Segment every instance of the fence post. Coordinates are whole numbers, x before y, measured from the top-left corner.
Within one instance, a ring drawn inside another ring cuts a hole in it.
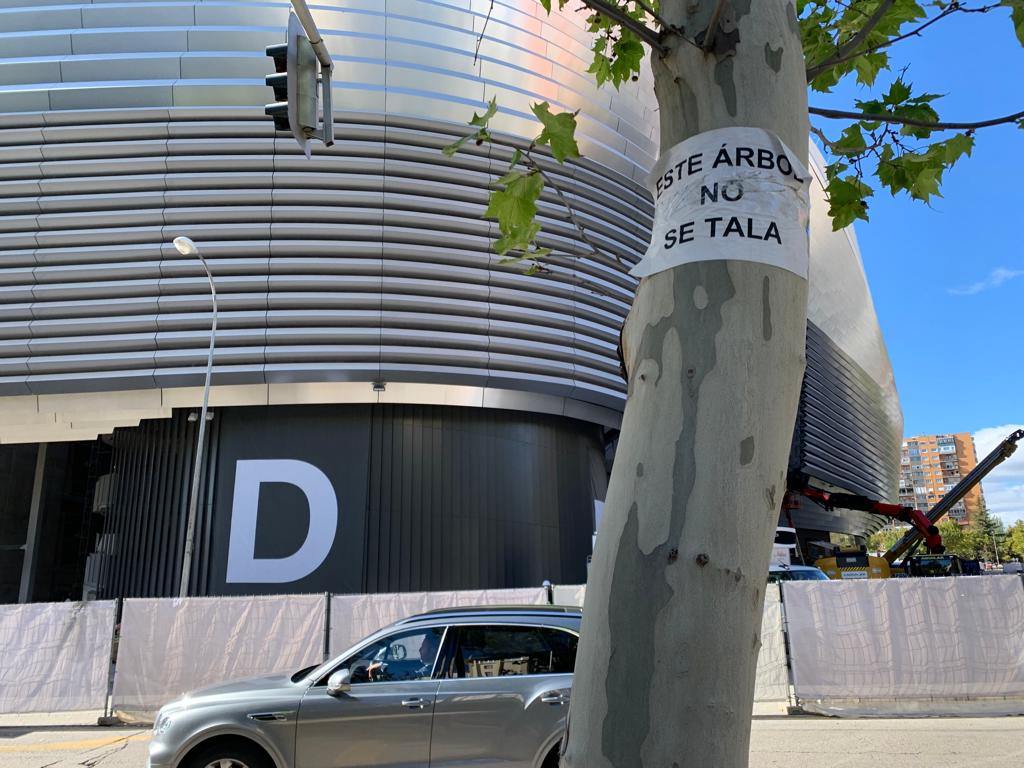
[[[780,598],[780,605],[784,643],[784,652],[786,660],[786,668],[790,691],[789,696],[789,704],[787,708],[787,714],[804,714],[796,693],[795,680],[793,670],[793,656],[791,650],[787,613],[785,603],[785,589],[781,579],[778,583]]]
[[[326,661],[330,658],[330,639],[331,617],[331,592],[325,592],[324,595],[325,602],[323,648],[323,660]]]
[[[104,714],[96,720],[98,726],[109,726],[122,724],[119,718],[113,715],[112,699],[113,695],[114,679],[117,672],[116,660],[119,647],[120,625],[122,619],[123,603],[123,598],[115,598],[114,618],[111,629],[111,636],[108,657],[108,676],[106,694],[104,704]]]

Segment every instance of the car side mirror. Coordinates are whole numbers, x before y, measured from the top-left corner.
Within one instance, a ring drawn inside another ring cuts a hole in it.
[[[326,693],[331,696],[338,696],[351,690],[351,673],[349,669],[343,669],[332,674],[328,679]]]

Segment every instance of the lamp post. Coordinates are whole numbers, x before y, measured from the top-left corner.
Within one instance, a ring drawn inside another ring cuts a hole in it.
[[[182,256],[195,256],[201,264],[209,281],[213,312],[202,405],[200,416],[195,461],[188,510],[185,545],[182,566],[179,597],[188,597],[192,558],[193,554],[201,467],[202,462],[209,395],[218,315],[215,284],[212,275],[204,258],[194,242],[186,237],[178,237],[173,240],[174,247]]]

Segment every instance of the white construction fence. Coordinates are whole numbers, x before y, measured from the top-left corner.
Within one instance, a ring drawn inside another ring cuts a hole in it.
[[[325,595],[218,597],[175,599],[124,599],[113,691],[113,708],[123,719],[148,721],[164,703],[188,691],[234,678],[281,672],[288,673],[323,661],[326,608]]]
[[[550,594],[546,588],[358,595],[297,595],[171,599],[125,599],[121,606],[119,631],[115,633],[118,611],[116,601],[0,606],[0,713],[112,709],[125,719],[148,720],[163,703],[189,690],[237,677],[292,672],[340,653],[364,636],[404,616],[450,606],[547,604],[582,605],[585,586],[555,586]],[[845,582],[788,582],[781,588],[769,584],[765,602],[755,695],[758,702],[797,703],[806,710],[838,715],[940,714],[1024,714],[1024,581],[1018,576],[971,577]]]
[[[35,603],[0,606],[0,714],[104,709],[107,697],[115,612],[115,601]]]
[[[804,710],[840,715],[943,714],[1024,714],[1024,590],[1019,576],[981,576],[936,578],[786,583],[784,590],[795,692]]]

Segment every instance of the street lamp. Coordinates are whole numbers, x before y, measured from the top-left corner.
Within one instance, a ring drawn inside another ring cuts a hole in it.
[[[174,247],[182,256],[195,256],[201,264],[209,281],[213,310],[202,406],[199,421],[199,426],[195,460],[188,511],[186,536],[179,593],[179,597],[187,597],[188,593],[195,534],[200,476],[203,452],[209,395],[218,315],[215,284],[212,275],[204,258],[194,242],[186,237],[178,237],[173,240]]]

